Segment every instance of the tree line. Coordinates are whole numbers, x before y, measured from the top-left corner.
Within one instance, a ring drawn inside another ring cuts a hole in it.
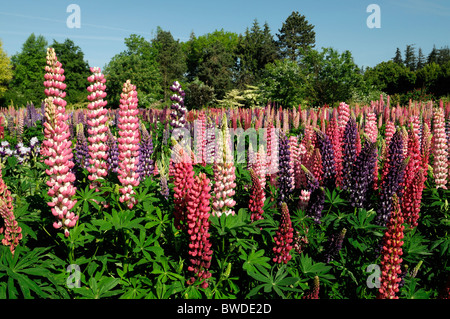
[[[440,98],[450,95],[450,56],[448,47],[434,48],[426,57],[420,48],[416,54],[414,45],[407,45],[403,55],[399,48],[391,60],[382,62],[373,67],[364,68],[357,66],[350,51],[339,52],[332,47],[315,48],[315,27],[305,17],[295,10],[283,23],[274,36],[267,22],[262,25],[255,19],[243,34],[219,30],[198,36],[191,32],[189,40],[184,42],[174,39],[170,31],[157,28],[155,36],[150,41],[137,34],[132,34],[123,40],[127,48],[116,55],[102,68],[108,80],[107,90],[109,106],[118,107],[122,85],[129,78],[139,89],[140,107],[161,107],[170,103],[170,86],[173,81],[179,81],[186,92],[185,105],[189,108],[201,108],[215,105],[249,107],[265,104],[269,101],[285,106],[307,105],[312,106],[332,105],[343,101],[365,103],[378,98],[382,93],[391,95],[398,103],[406,103],[409,99]],[[41,35],[31,34],[22,46],[22,50],[9,58],[0,47],[0,105],[24,105],[31,102],[38,106],[44,98],[42,87],[46,52],[49,42]],[[86,78],[90,75],[89,64],[85,59],[82,49],[70,39],[60,42],[54,40],[51,44],[65,69],[68,103],[81,106],[86,104]]]

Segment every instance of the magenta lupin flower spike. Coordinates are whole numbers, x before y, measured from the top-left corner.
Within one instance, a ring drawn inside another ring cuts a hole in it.
[[[119,158],[118,178],[123,187],[120,190],[121,195],[119,199],[121,202],[125,202],[130,209],[134,206],[135,200],[133,196],[135,193],[133,187],[139,186],[139,174],[137,173],[139,156],[139,122],[138,113],[139,115],[137,92],[135,86],[131,84],[129,79],[124,83],[123,90],[121,94],[119,116],[118,120],[119,136],[118,140]]]
[[[293,248],[292,244],[293,240],[293,229],[288,208],[287,204],[283,202],[281,205],[281,218],[279,226],[274,239],[275,244],[273,248],[274,255],[273,260],[276,263],[283,263],[287,264],[292,257],[290,254],[291,249]]]
[[[380,288],[377,297],[379,299],[398,299],[397,294],[399,290],[399,283],[401,279],[399,276],[401,272],[400,265],[403,261],[401,257],[403,253],[402,247],[404,243],[403,241],[404,235],[404,225],[403,227],[404,219],[401,210],[399,201],[396,195],[394,195],[393,209],[387,225],[387,230],[383,238],[383,246],[382,248]]]
[[[188,281],[187,284],[194,284],[198,278],[201,282],[201,288],[208,288],[208,283],[207,279],[211,277],[209,270],[213,253],[212,246],[209,239],[210,235],[209,231],[210,201],[210,189],[211,191],[210,181],[203,172],[194,178],[191,189],[189,187],[186,197],[187,203],[186,220],[188,228],[187,232],[190,240],[189,247],[190,263],[188,270],[194,274]]]

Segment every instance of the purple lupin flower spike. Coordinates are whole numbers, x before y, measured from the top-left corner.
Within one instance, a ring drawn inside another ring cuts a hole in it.
[[[342,248],[343,241],[347,230],[344,228],[338,233],[334,233],[329,239],[326,244],[324,254],[324,263],[328,263],[334,259]]]
[[[387,162],[384,164],[389,166],[383,169],[387,172],[383,179],[380,188],[380,197],[379,206],[377,210],[377,214],[375,221],[378,225],[385,226],[388,221],[393,208],[393,197],[396,193],[400,199],[402,195],[401,185],[403,184],[405,164],[403,153],[403,139],[400,130],[396,130],[389,145],[389,152]]]
[[[334,153],[332,144],[328,136],[324,133],[316,129],[317,143],[318,147],[320,151],[322,159],[323,175],[323,185],[328,188],[333,188],[336,184],[336,177],[334,157]]]
[[[304,171],[307,178],[306,190],[310,192],[310,197],[307,206],[305,210],[306,215],[312,217],[317,224],[321,223],[320,219],[322,216],[322,211],[324,204],[324,199],[325,195],[323,187],[320,187],[319,183],[315,176],[303,165],[301,165],[302,170]]]
[[[347,186],[347,191],[349,194],[349,200],[352,207],[362,208],[366,202],[370,192],[373,188],[374,179],[373,178],[374,171],[377,159],[376,146],[375,144],[367,140],[364,145],[360,153],[356,159],[354,168],[348,179]]]
[[[119,153],[117,141],[116,139],[113,135],[109,129],[108,131],[108,141],[107,139],[108,147],[108,156],[107,160],[108,168],[110,172],[117,173],[118,165],[118,157]]]
[[[289,141],[286,135],[282,131],[280,135],[279,160],[279,176],[278,180],[279,190],[278,201],[280,205],[284,202],[288,202],[292,189],[293,176],[291,174],[290,158]]]

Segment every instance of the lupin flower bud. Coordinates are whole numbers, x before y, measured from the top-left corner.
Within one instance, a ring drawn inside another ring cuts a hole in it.
[[[306,292],[302,299],[319,299],[320,283],[319,277],[315,275],[313,283],[313,287]]]
[[[119,116],[118,122],[119,134],[118,142],[119,156],[118,178],[123,187],[119,189],[121,193],[120,202],[126,202],[130,209],[134,206],[135,200],[133,196],[135,192],[133,188],[139,185],[139,174],[136,172],[138,167],[139,133],[139,121],[138,114],[139,114],[137,93],[136,88],[128,79],[124,84],[123,89],[123,93],[121,93]]]
[[[274,244],[273,251],[275,256],[273,258],[273,262],[278,263],[283,263],[287,264],[292,257],[293,256],[289,254],[292,248],[293,236],[293,229],[288,208],[287,204],[283,202],[281,205],[281,218],[280,222],[279,227],[274,238],[275,246]]]
[[[88,168],[89,174],[88,179],[92,181],[91,188],[96,188],[99,186],[95,181],[99,179],[104,179],[108,173],[107,168],[108,146],[107,142],[108,138],[108,127],[105,125],[108,120],[107,115],[108,111],[105,107],[107,103],[104,99],[106,96],[106,88],[105,84],[106,80],[99,67],[91,67],[90,70],[93,74],[86,79],[92,84],[86,88],[89,93],[90,93],[87,98],[90,102],[87,106],[88,111],[87,114],[88,119],[87,122],[89,126],[88,130],[89,152],[89,162],[90,166]]]
[[[188,280],[187,284],[194,284],[198,278],[201,282],[201,288],[208,288],[207,279],[211,277],[209,270],[213,252],[211,248],[209,228],[210,204],[210,181],[204,173],[200,173],[194,180],[191,187],[187,191],[186,221],[188,228],[188,233],[190,241],[189,245],[190,265],[187,270],[195,274]]]
[[[110,172],[117,173],[118,168],[118,164],[119,158],[118,160],[119,155],[119,151],[117,143],[117,140],[113,135],[109,129],[108,132],[108,138],[107,142],[108,146],[108,155],[107,159],[108,169]]]

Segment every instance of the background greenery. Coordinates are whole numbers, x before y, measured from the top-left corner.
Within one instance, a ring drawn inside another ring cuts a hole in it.
[[[254,102],[244,102],[243,106],[263,105],[270,101],[286,107],[302,105],[311,106],[333,105],[342,101],[364,104],[377,99],[381,93],[390,95],[393,103],[405,104],[411,99],[448,99],[450,92],[450,50],[447,46],[433,49],[427,53],[412,45],[396,49],[391,60],[382,62],[373,67],[364,68],[356,65],[350,51],[339,52],[331,47],[315,48],[315,29],[302,14],[293,11],[274,36],[267,22],[262,25],[255,19],[242,35],[221,29],[210,33],[198,36],[192,33],[188,41],[182,42],[174,39],[170,31],[158,28],[153,39],[147,40],[135,33],[124,39],[127,49],[117,54],[102,68],[107,77],[108,102],[111,107],[118,107],[120,91],[124,82],[129,79],[137,86],[141,107],[161,107],[170,103],[170,84],[177,79],[190,94],[185,104],[189,109],[206,107],[215,104],[226,106],[241,101],[249,86],[253,87]],[[68,38],[62,44],[54,40],[51,44],[41,35],[31,34],[17,54],[8,57],[0,47],[0,106],[23,106],[31,102],[38,106],[44,98],[42,87],[47,46],[53,46],[66,71],[67,101],[76,106],[86,106],[86,79],[89,74],[88,64],[80,47]]]

